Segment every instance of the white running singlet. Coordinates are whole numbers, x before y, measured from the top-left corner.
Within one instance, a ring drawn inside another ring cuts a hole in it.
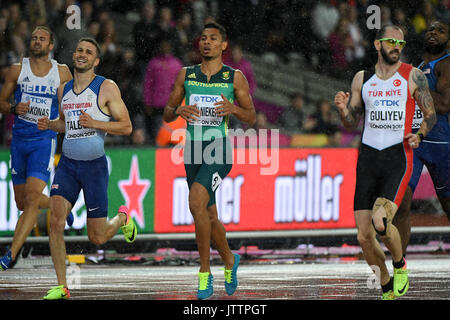
[[[408,64],[402,63],[398,70],[393,76],[386,80],[379,79],[374,70],[368,75],[365,74],[364,81],[361,92],[365,107],[365,116],[364,127],[362,137],[362,143],[374,148],[378,150],[382,150],[394,145],[404,142],[404,137],[411,132],[412,121],[415,110],[415,101],[410,93],[408,81],[412,66]]]

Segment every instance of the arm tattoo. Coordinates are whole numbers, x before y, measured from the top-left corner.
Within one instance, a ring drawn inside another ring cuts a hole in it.
[[[347,107],[348,111],[348,114],[344,116],[345,115],[340,115],[345,127],[351,128],[349,127],[355,128],[359,123],[360,117],[362,113],[362,108],[361,108],[357,106],[353,106],[349,104]]]
[[[428,88],[428,83],[426,78],[422,72],[416,70],[413,74],[413,81],[416,83],[417,87],[415,98],[421,107],[422,106],[428,112],[424,112],[424,118],[423,122],[425,122],[426,126],[427,133],[432,128],[436,121],[436,113],[435,113],[433,100]]]

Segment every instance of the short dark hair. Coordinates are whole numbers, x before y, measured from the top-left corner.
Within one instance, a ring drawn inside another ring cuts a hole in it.
[[[53,43],[54,41],[54,35],[50,28],[46,26],[36,26],[32,33],[33,34],[37,31],[39,30],[43,30],[49,33],[50,37],[50,43]]]
[[[93,38],[89,37],[84,37],[80,38],[77,45],[81,43],[82,42],[88,42],[92,44],[96,47],[97,55],[98,58],[101,58],[101,50],[100,46],[97,41]]]
[[[379,29],[376,34],[376,40],[383,38],[388,28],[390,28],[401,31],[403,32],[401,28],[398,26],[391,24],[386,24]]]
[[[209,28],[213,28],[218,29],[221,35],[223,40],[226,41],[227,39],[227,32],[225,28],[220,24],[216,22],[212,22],[205,24],[203,30]]]
[[[447,29],[447,33],[450,38],[450,27],[449,23],[443,20],[439,19],[433,21],[429,24],[428,28],[431,24],[436,23],[441,24],[445,26]]]

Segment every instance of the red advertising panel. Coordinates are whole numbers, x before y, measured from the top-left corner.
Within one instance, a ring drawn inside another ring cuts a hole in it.
[[[220,219],[224,224],[227,231],[256,231],[279,230],[351,228],[355,227],[353,212],[353,202],[356,172],[357,149],[290,149],[266,150],[254,148],[255,149],[234,149],[234,165],[229,175],[222,182],[216,193],[216,203]],[[159,149],[156,153],[155,194],[155,220],[154,229],[155,233],[194,232],[194,226],[188,203],[188,192],[184,168],[179,149]]]

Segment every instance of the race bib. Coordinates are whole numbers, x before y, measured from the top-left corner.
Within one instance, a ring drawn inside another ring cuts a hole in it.
[[[193,125],[212,126],[220,126],[224,118],[216,115],[216,110],[214,104],[215,103],[223,100],[220,95],[206,95],[192,94],[189,101],[189,105],[193,105],[196,104],[199,111],[200,115],[199,119],[192,123]]]
[[[415,106],[415,110],[412,125],[412,129],[419,129],[423,120],[423,114],[418,105],[416,101]]]
[[[52,103],[52,98],[34,96],[26,93],[22,93],[22,102],[26,102],[30,101],[29,110],[26,114],[20,115],[19,114],[18,118],[27,122],[37,124],[38,118],[46,117],[50,118],[50,114]]]
[[[70,140],[71,139],[80,139],[85,138],[92,137],[97,135],[97,130],[90,128],[86,128],[81,125],[79,118],[81,114],[81,109],[76,109],[65,112],[66,126],[66,133],[65,138]]]
[[[399,100],[373,100],[374,107],[369,109],[367,117],[368,122],[368,126],[373,129],[379,129],[396,131],[404,129],[405,115],[403,108],[402,108]]]

